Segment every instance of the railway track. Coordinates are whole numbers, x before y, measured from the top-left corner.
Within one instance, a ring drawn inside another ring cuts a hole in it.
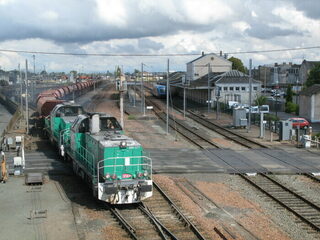
[[[190,110],[186,112],[188,113],[187,117],[188,117],[204,126],[209,129],[239,144],[243,146],[251,149],[258,148],[268,148],[268,147],[260,143],[245,137],[241,135],[216,124],[203,117],[201,117],[199,113]],[[182,113],[181,109],[176,108],[176,111],[177,110]]]
[[[307,227],[307,233],[320,235],[320,207],[305,198],[294,191],[286,187],[282,184],[273,178],[264,174],[260,174],[254,177],[249,177],[243,174],[240,174],[241,177],[272,199],[292,213]]]
[[[180,239],[187,240],[204,240],[206,239],[193,223],[186,217],[172,201],[161,189],[158,185],[154,183],[154,196],[142,203],[130,206],[114,206],[110,208],[110,210],[132,239],[143,239],[152,240],[150,239],[176,240]]]
[[[311,173],[307,173],[303,174],[303,175],[311,179],[316,182],[320,183],[320,176],[316,176]]]
[[[210,141],[210,137],[202,133],[197,129],[195,129],[191,127],[183,121],[178,120],[173,118],[169,113],[169,126],[174,129],[194,144],[203,149],[214,148],[221,148],[220,146],[215,143],[211,140]],[[146,98],[146,102],[154,106],[154,111],[157,116],[164,121],[166,121],[166,115],[158,104],[150,98]]]
[[[188,110],[190,111],[187,111],[187,117],[199,123],[203,126],[217,133],[234,142],[250,149],[254,149],[269,148],[263,144],[260,143],[245,137],[243,135],[239,134],[220,126],[219,125],[214,123],[203,117],[201,117],[199,113],[192,111]],[[175,120],[177,119],[172,119],[172,116],[169,116],[170,120],[176,122],[178,126],[182,126],[186,125],[183,121]],[[148,98],[149,103],[150,103],[157,108],[157,109],[162,110],[162,109],[158,104],[151,100],[151,98]],[[178,130],[179,134],[180,133],[193,142],[192,137],[188,136],[185,136],[185,131],[182,131]],[[174,106],[175,110],[176,110],[182,114],[182,110],[176,106]],[[215,144],[216,149],[217,148],[221,148]],[[158,115],[162,120],[163,118],[164,117]],[[149,89],[150,90],[151,89],[147,87],[147,89]],[[190,131],[190,126],[188,130]],[[195,144],[199,146],[199,145],[195,143]]]
[[[186,195],[206,213],[215,212],[215,213],[219,212],[219,215],[224,216],[221,218],[225,218],[224,222],[230,223],[227,225],[232,225],[234,230],[238,233],[240,233],[242,237],[248,240],[258,240],[259,238],[257,237],[240,223],[228,212],[220,206],[215,203],[200,190],[192,183],[188,180],[184,178],[185,179],[176,179],[175,183]],[[223,239],[236,239],[240,237],[221,222],[221,229],[214,227],[214,231]]]

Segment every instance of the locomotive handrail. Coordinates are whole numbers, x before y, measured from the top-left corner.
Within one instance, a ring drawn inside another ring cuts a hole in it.
[[[59,143],[59,148],[62,144],[63,146],[63,143],[64,135],[69,132],[71,131],[69,129],[65,129],[60,132]]]
[[[85,163],[88,168],[89,166],[90,172],[91,170],[92,175],[95,175],[95,171],[93,162],[92,160],[91,163],[88,159],[88,155],[90,156],[93,161],[94,158],[93,154],[84,147],[81,144],[79,150],[76,151],[76,153],[78,153],[81,159],[84,160]]]
[[[116,171],[116,167],[123,167],[142,166],[146,166],[146,170],[148,171],[149,169],[150,178],[152,178],[152,160],[150,157],[144,156],[128,156],[124,157],[111,157],[103,159],[97,162],[97,178],[99,182],[99,175],[100,169],[102,169],[106,166],[105,162],[109,160],[114,160],[114,164],[112,165],[113,169],[113,173],[117,172]],[[138,158],[146,160],[149,160],[149,164],[148,162],[132,164],[131,163],[126,165],[125,163],[123,164],[116,165],[115,162],[118,159],[124,159],[126,158],[130,158],[130,159],[134,158]],[[101,163],[105,163],[102,165],[101,167]]]

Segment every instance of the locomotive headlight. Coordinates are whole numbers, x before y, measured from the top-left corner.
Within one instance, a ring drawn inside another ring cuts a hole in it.
[[[111,177],[109,173],[108,172],[105,176],[107,180],[108,179]]]
[[[147,177],[148,176],[148,172],[146,170],[143,174],[144,177]]]
[[[143,173],[139,172],[138,174],[137,172],[137,177],[140,178],[143,176]]]
[[[117,175],[116,174],[112,174],[111,177],[113,180],[117,179]]]
[[[119,148],[120,147],[122,149],[126,148],[127,147],[127,143],[125,141],[121,141],[120,144]]]

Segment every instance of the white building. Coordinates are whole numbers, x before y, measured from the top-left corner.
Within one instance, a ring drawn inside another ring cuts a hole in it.
[[[215,85],[215,89],[213,90],[211,96],[214,101],[219,95],[219,102],[223,102],[227,104],[230,101],[236,101],[242,104],[249,104],[249,76],[243,73],[236,70],[232,70],[214,77],[213,81]],[[256,98],[261,95],[261,82],[256,80],[252,79],[252,104]]]
[[[219,56],[213,53],[207,54],[203,53],[200,57],[193,60],[187,63],[187,72],[186,77],[188,81],[194,81],[208,74],[208,72],[213,73],[221,73],[229,71],[232,69],[232,62],[229,61],[221,56]]]

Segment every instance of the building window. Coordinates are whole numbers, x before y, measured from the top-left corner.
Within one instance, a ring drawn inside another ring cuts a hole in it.
[[[236,91],[240,91],[240,87],[235,87],[235,89]]]
[[[258,87],[253,87],[253,90],[256,91],[258,90]]]
[[[222,89],[222,87],[218,87],[218,90],[221,91]]]
[[[228,91],[228,87],[224,87],[224,89],[223,87],[224,91]]]
[[[234,87],[229,87],[229,90],[232,91],[234,90]]]
[[[246,87],[241,87],[241,90],[244,91],[246,90]]]

